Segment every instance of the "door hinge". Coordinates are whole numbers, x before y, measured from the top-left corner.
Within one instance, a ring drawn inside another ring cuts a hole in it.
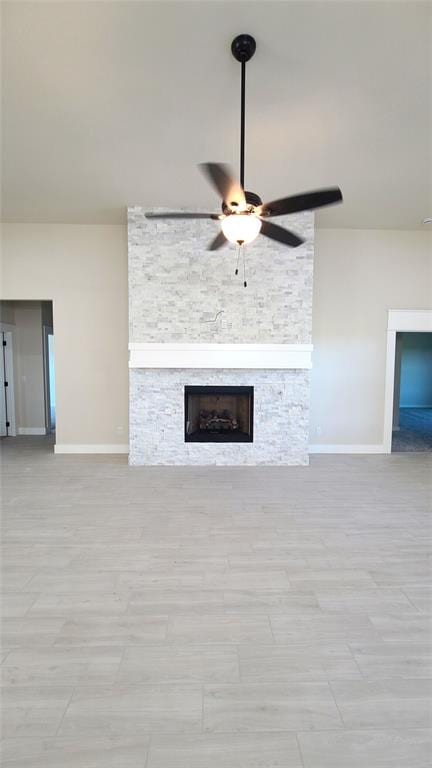
[[[4,383],[5,388],[6,387],[8,387],[8,383],[6,380]]]
[[[3,340],[3,347],[6,347],[7,345],[7,341],[5,340]]]
[[[10,422],[8,421],[6,421],[6,427],[9,428],[10,426]]]

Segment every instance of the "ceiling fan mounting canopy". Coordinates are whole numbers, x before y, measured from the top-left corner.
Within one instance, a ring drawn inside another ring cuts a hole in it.
[[[162,213],[146,213],[147,218],[158,219],[209,219],[219,221],[221,229],[208,246],[208,250],[216,250],[226,245],[227,241],[241,245],[251,242],[260,234],[285,245],[295,248],[304,242],[303,238],[288,230],[268,220],[273,217],[321,208],[342,201],[342,192],[337,186],[294,195],[264,203],[256,193],[245,191],[245,105],[246,63],[253,57],[256,50],[256,41],[250,34],[242,33],[232,40],[231,50],[234,57],[241,65],[240,136],[240,172],[238,181],[229,167],[221,163],[202,163],[199,167],[222,200],[222,213],[192,213],[184,212]]]
[[[247,62],[252,58],[256,50],[256,41],[251,35],[244,33],[234,38],[231,47],[232,54],[237,61],[242,62]]]
[[[262,206],[262,201],[259,195],[255,193],[247,191],[244,191],[244,202],[242,201],[234,200],[227,203],[224,199],[222,202],[222,210],[225,215],[238,212],[238,208],[248,209],[257,207]]]

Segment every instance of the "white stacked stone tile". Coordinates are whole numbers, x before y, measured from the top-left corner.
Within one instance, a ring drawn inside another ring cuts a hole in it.
[[[309,371],[216,370],[140,369],[132,371],[130,386],[131,395],[130,412],[130,463],[136,465],[161,464],[225,465],[242,464],[250,465],[265,464],[275,465],[308,464],[307,448],[309,395]],[[184,441],[184,385],[254,386],[254,438],[252,443],[196,443]]]
[[[216,252],[206,252],[206,243],[214,237],[218,224],[212,221],[148,220],[141,206],[128,209],[129,289],[130,342],[180,343],[184,342],[309,344],[311,340],[314,231],[312,214],[307,212],[277,219],[279,223],[306,237],[305,245],[292,250],[261,236],[246,250],[247,290],[243,287],[242,264],[239,276],[235,276],[236,248],[231,245]],[[130,464],[304,464],[308,462],[307,451],[309,396],[309,374],[302,370],[225,370],[142,369],[130,371]],[[254,443],[184,443],[184,385],[254,385]]]

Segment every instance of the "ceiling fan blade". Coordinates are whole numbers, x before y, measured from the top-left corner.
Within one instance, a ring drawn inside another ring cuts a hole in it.
[[[300,246],[305,240],[296,235],[292,232],[272,223],[265,220],[262,220],[261,234],[272,239],[294,248]]]
[[[157,219],[208,219],[219,220],[221,214],[203,213],[173,212],[159,213],[147,212],[145,214],[146,218]]]
[[[259,215],[264,216],[276,216],[310,210],[341,202],[343,199],[341,190],[337,187],[332,187],[303,193],[273,201],[268,203],[264,203],[258,211]]]
[[[233,175],[231,170],[228,165],[217,163],[201,163],[199,167],[211,184],[215,187],[223,201],[228,205],[236,207],[245,203],[245,197],[243,188]]]
[[[228,241],[226,240],[225,236],[221,230],[216,237],[211,241],[207,247],[207,250],[212,251],[216,250],[226,245]]]

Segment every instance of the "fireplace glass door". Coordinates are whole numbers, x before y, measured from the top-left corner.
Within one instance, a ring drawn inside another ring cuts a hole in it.
[[[201,386],[185,386],[185,442],[253,442],[253,387]]]

